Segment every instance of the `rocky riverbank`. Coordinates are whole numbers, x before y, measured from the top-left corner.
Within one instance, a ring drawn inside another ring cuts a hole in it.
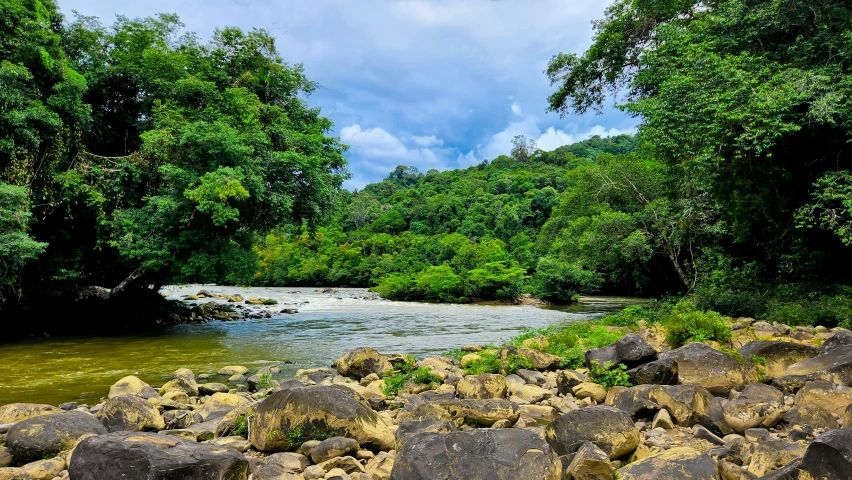
[[[130,375],[115,382],[102,403],[91,405],[66,404],[55,406],[22,403],[0,406],[0,479],[149,479],[153,478],[289,480],[590,479],[847,479],[852,467],[852,332],[843,329],[801,328],[737,318],[731,340],[725,345],[692,343],[670,350],[659,327],[635,328],[607,347],[585,350],[585,367],[565,370],[563,359],[541,350],[546,338],[529,338],[518,346],[467,346],[461,355],[416,360],[404,355],[382,355],[370,348],[354,349],[330,366],[298,371],[294,378],[284,378],[274,366],[252,372],[241,366],[225,366],[217,372],[176,371],[167,383],[155,388]],[[470,373],[485,358],[496,358],[499,373]]]

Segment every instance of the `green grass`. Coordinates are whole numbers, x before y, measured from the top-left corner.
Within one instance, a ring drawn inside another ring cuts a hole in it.
[[[666,331],[666,339],[671,347],[676,348],[690,342],[696,342],[717,341],[721,343],[729,341],[732,335],[732,329],[724,317],[713,311],[704,311],[697,309],[692,301],[684,300],[674,306],[669,314],[662,318],[661,323]]]
[[[324,431],[313,429],[307,430],[301,425],[290,429],[283,433],[278,430],[272,430],[267,434],[267,438],[272,441],[286,438],[287,442],[287,449],[289,450],[297,448],[309,440],[325,440],[332,437],[337,436],[337,432],[330,428]]]

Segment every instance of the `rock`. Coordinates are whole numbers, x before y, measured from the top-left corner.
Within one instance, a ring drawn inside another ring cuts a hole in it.
[[[753,480],[757,479],[757,476],[749,472],[738,465],[725,460],[720,460],[718,464],[720,476],[722,480]]]
[[[820,352],[816,347],[790,342],[770,340],[762,341],[750,342],[739,349],[739,353],[747,360],[750,360],[752,356],[757,356],[765,359],[765,365],[761,365],[764,371],[765,378],[769,380],[783,376],[788,367],[800,361],[817,356]]]
[[[711,432],[707,428],[700,425],[693,425],[692,432],[694,437],[700,439],[705,440],[715,445],[724,445],[724,440]]]
[[[595,406],[572,411],[563,415],[545,428],[545,433],[547,441],[558,455],[564,455],[575,452],[584,442],[590,441],[606,452],[610,459],[614,459],[622,457],[632,452],[640,442],[639,432],[628,414],[615,408],[602,406]]]
[[[543,351],[546,350],[550,347],[550,342],[546,336],[541,335],[535,337],[524,339],[521,345],[524,348],[539,350]]]
[[[574,455],[572,460],[566,470],[575,480],[612,480],[613,476],[613,469],[609,461],[607,454],[591,442],[584,442]]]
[[[195,410],[195,413],[199,414],[203,421],[219,420],[231,411],[246,408],[252,404],[252,401],[240,395],[224,393],[216,393],[209,397],[205,403]]]
[[[516,373],[516,375],[524,380],[524,383],[539,386],[544,385],[547,381],[545,375],[540,372],[535,370],[519,369]]]
[[[527,404],[538,403],[553,396],[553,393],[549,390],[534,385],[522,384],[511,384],[509,387],[510,401],[517,403],[523,403]]]
[[[771,440],[771,436],[768,430],[764,428],[749,428],[743,433],[746,439],[751,442],[760,442],[767,441]]]
[[[805,452],[805,445],[797,442],[787,442],[775,440],[760,440],[762,441],[747,443],[741,449],[740,454],[745,464],[747,464],[747,471],[759,477],[761,477],[801,457]]]
[[[852,427],[829,431],[819,436],[808,446],[798,469],[810,476],[801,475],[797,478],[818,479],[841,479],[848,478],[852,468]]]
[[[848,427],[852,427],[852,404],[850,404],[846,409],[843,418],[843,422],[844,426]]]
[[[148,401],[156,405],[160,405],[164,403],[162,401],[174,402],[185,405],[189,405],[191,402],[190,397],[185,392],[179,391],[171,391],[163,393],[162,397],[157,397],[149,398]]]
[[[690,448],[682,447],[677,447],[646,458],[618,469],[617,473],[620,480],[718,480],[717,463],[709,455]]]
[[[179,478],[185,480],[201,480],[216,479],[243,480],[248,478],[249,464],[243,455],[235,450],[208,444],[199,444],[173,437],[152,433],[118,432],[85,439],[75,448],[70,460],[69,473],[74,480],[138,480]]]
[[[628,376],[634,385],[648,384],[665,385],[673,385],[678,383],[678,366],[677,361],[673,358],[666,358],[650,362],[627,371]]]
[[[130,395],[125,395],[110,398],[103,404],[103,408],[97,412],[96,416],[110,432],[125,431],[157,431],[165,429],[165,422],[158,409],[150,403],[142,398]]]
[[[568,394],[572,394],[573,387],[581,383],[590,381],[589,377],[586,375],[573,370],[561,370],[557,372],[557,381],[556,385],[559,393],[563,395]]]
[[[188,429],[174,429],[172,430],[163,430],[156,433],[163,435],[172,436],[188,440],[195,442],[197,441],[197,437],[196,433]]]
[[[369,480],[388,480],[392,471],[396,456],[395,450],[393,454],[386,452],[379,452],[374,458],[367,462],[365,469]]]
[[[579,384],[573,388],[573,394],[578,399],[590,398],[600,405],[607,397],[607,388],[597,383],[589,382],[585,382],[580,384]]]
[[[246,452],[249,449],[250,445],[243,437],[237,436],[224,436],[205,442],[207,443],[236,450],[242,453]]]
[[[794,407],[783,415],[784,421],[791,425],[803,425],[826,430],[838,429],[840,426],[835,418],[829,411],[818,405],[805,403]]]
[[[798,406],[808,404],[820,406],[838,417],[842,417],[846,409],[852,402],[852,388],[838,385],[828,381],[820,380],[807,383],[796,395],[795,402]]]
[[[560,365],[562,359],[555,355],[527,348],[521,348],[517,350],[517,354],[531,361],[535,369],[544,371],[549,369],[556,368]]]
[[[423,359],[420,363],[420,368],[429,367],[432,373],[436,375],[441,381],[445,381],[448,376],[455,376],[462,377],[464,376],[464,372],[453,364],[451,360],[444,357],[435,356]]]
[[[165,424],[165,429],[182,429],[188,427],[194,423],[194,417],[192,412],[188,410],[172,410],[170,411],[163,412],[162,416]]]
[[[824,354],[834,350],[839,347],[843,347],[852,345],[852,333],[848,330],[838,330],[825,340],[820,348],[820,352]]]
[[[0,425],[5,424],[10,424],[20,422],[37,416],[63,412],[64,411],[51,405],[22,403],[7,404],[9,405],[0,406]]]
[[[310,459],[304,455],[291,452],[283,452],[268,456],[263,466],[259,469],[253,472],[253,478],[257,480],[278,480],[286,473],[301,473],[312,464]]]
[[[255,406],[255,414],[250,417],[250,441],[255,448],[262,451],[280,451],[294,449],[299,445],[291,445],[285,433],[301,427],[307,436],[332,431],[338,435],[356,439],[359,444],[387,450],[394,446],[394,437],[387,425],[371,408],[344,391],[349,389],[319,386],[293,388],[275,392]]]
[[[640,385],[618,391],[613,397],[613,406],[636,417],[648,417],[663,408],[667,410],[678,425],[690,427],[696,424],[704,426],[715,433],[724,435],[732,432],[731,428],[724,419],[724,412],[720,399],[711,395],[709,391],[702,387],[689,385],[659,386],[654,385]]]
[[[159,396],[158,392],[146,383],[142,381],[136,376],[131,375],[123,378],[110,387],[108,398],[125,395],[134,395],[146,399]]]
[[[468,399],[458,399],[444,400],[442,399],[429,402],[430,406],[434,408],[440,409],[449,414],[451,418],[459,420],[463,423],[470,422],[474,422],[479,426],[488,427],[492,426],[495,422],[502,420],[507,420],[513,423],[519,419],[518,405],[507,400],[497,399],[488,400]]]
[[[406,420],[400,423],[395,433],[395,448],[401,449],[407,440],[421,433],[438,433],[447,434],[457,431],[458,426],[453,420],[425,417],[415,418]]]
[[[324,462],[332,458],[345,456],[356,453],[360,447],[357,440],[345,437],[332,437],[322,441],[313,448],[311,452],[311,460],[317,464]]]
[[[299,449],[305,456],[310,457],[313,450],[320,442],[320,440],[308,440],[301,445]]]
[[[64,457],[58,456],[53,458],[36,461],[25,465],[21,467],[22,472],[25,478],[29,480],[51,480],[60,475],[65,470],[67,465]]]
[[[628,369],[636,367],[654,360],[658,355],[651,345],[646,342],[640,335],[633,333],[622,337],[614,343],[604,347],[595,349],[591,349],[585,352],[585,363],[587,368],[591,368],[595,361],[600,366],[624,364]]]
[[[214,438],[218,422],[215,420],[207,421],[194,423],[185,429],[196,435],[196,441],[201,442],[213,439]]]
[[[560,413],[554,408],[549,406],[535,405],[518,405],[519,416],[531,418],[537,421],[551,422],[559,417]]]
[[[674,424],[668,411],[664,409],[662,409],[657,412],[652,422],[652,428],[657,428],[670,429],[674,428]]]
[[[216,393],[229,393],[229,388],[225,384],[219,383],[205,383],[198,385],[198,391],[200,395],[212,395]]]
[[[327,473],[335,469],[339,469],[348,474],[359,473],[365,473],[364,468],[358,460],[351,456],[346,456],[342,457],[336,457],[328,460],[317,465],[318,466]]]
[[[0,447],[0,468],[10,467],[14,462],[14,458],[12,454],[10,449],[6,447]]]
[[[78,406],[77,402],[67,402],[59,405],[60,410],[69,411],[74,410],[78,408]]]
[[[562,479],[562,469],[558,457],[551,447],[534,432],[523,429],[477,429],[449,434],[426,433],[416,436],[406,443],[395,460],[390,477],[391,480],[507,480],[524,479],[557,480]]]
[[[79,438],[91,434],[97,435],[107,433],[107,429],[93,416],[84,412],[71,411],[34,417],[15,424],[9,429],[6,439],[6,445],[11,451],[17,462],[27,462],[42,459],[47,455],[54,454],[72,448]]]
[[[723,408],[724,418],[727,424],[737,432],[742,433],[751,428],[760,426],[768,428],[773,426],[780,421],[783,416],[784,397],[782,392],[768,385],[757,383],[747,385],[740,397],[726,403]]]
[[[827,380],[836,383],[848,386],[852,385],[852,345],[843,345],[817,356],[800,361],[788,367],[785,372],[785,376],[802,377],[807,380]]]
[[[697,385],[705,388],[713,394],[726,395],[733,389],[741,389],[745,382],[742,366],[731,356],[700,343],[691,343],[682,347],[660,354],[661,359],[674,359],[678,365],[678,383],[682,385]]]
[[[374,373],[381,377],[394,370],[387,358],[379,354],[375,349],[362,347],[350,351],[335,362],[337,371],[340,375],[348,377],[355,377],[359,379],[365,377],[370,374]]]
[[[494,399],[505,398],[508,389],[506,379],[502,375],[496,374],[481,374],[479,375],[470,375],[463,378],[456,387],[457,393],[461,398],[470,399]]]
[[[250,370],[244,366],[240,366],[236,365],[237,366],[226,366],[218,371],[218,375],[228,376],[239,375],[246,375]]]

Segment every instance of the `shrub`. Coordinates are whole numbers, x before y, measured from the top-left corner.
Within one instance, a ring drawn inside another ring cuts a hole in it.
[[[409,355],[404,363],[398,367],[395,371],[391,372],[384,377],[384,385],[382,388],[383,393],[388,397],[396,396],[404,386],[410,383],[419,384],[425,384],[440,383],[440,379],[437,375],[433,374],[430,367],[416,368],[416,360],[413,355]]]
[[[639,305],[633,305],[625,308],[618,313],[605,316],[600,322],[615,326],[633,327],[637,326],[638,322],[644,320],[648,325],[656,323],[660,320],[660,314],[656,311],[644,307]]]
[[[674,349],[691,341],[702,342],[714,340],[720,342],[726,342],[732,337],[732,328],[718,312],[698,310],[691,301],[683,300],[674,306],[671,312],[662,319],[661,323],[665,328],[667,341]]]
[[[497,354],[490,352],[478,352],[477,354],[480,358],[476,359],[465,367],[464,370],[467,375],[476,375],[486,373],[499,373],[502,369],[503,365]]]
[[[626,365],[622,364],[612,365],[612,362],[606,362],[602,367],[596,359],[592,364],[590,370],[590,377],[594,382],[609,388],[616,386],[622,386],[629,387],[633,386],[629,378]]]

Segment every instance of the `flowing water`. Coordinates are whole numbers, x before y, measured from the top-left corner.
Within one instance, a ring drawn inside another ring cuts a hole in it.
[[[176,368],[187,367],[197,373],[214,374],[225,365],[245,365],[251,370],[274,364],[281,366],[283,374],[292,375],[297,369],[326,366],[351,348],[370,345],[383,353],[410,353],[422,358],[473,343],[495,343],[517,334],[521,329],[581,321],[640,302],[641,298],[587,297],[578,304],[559,308],[501,305],[459,305],[369,300],[365,289],[338,289],[336,293],[323,293],[315,288],[205,287],[212,292],[276,299],[280,304],[266,309],[298,308],[298,314],[277,314],[270,318],[165,327],[160,330],[133,335],[48,338],[35,338],[11,344],[0,344],[0,405],[15,402],[58,404],[69,401],[94,404],[107,394],[110,386],[121,377],[132,374],[153,385],[161,385]],[[172,297],[198,292],[200,286],[166,287],[163,292]]]

